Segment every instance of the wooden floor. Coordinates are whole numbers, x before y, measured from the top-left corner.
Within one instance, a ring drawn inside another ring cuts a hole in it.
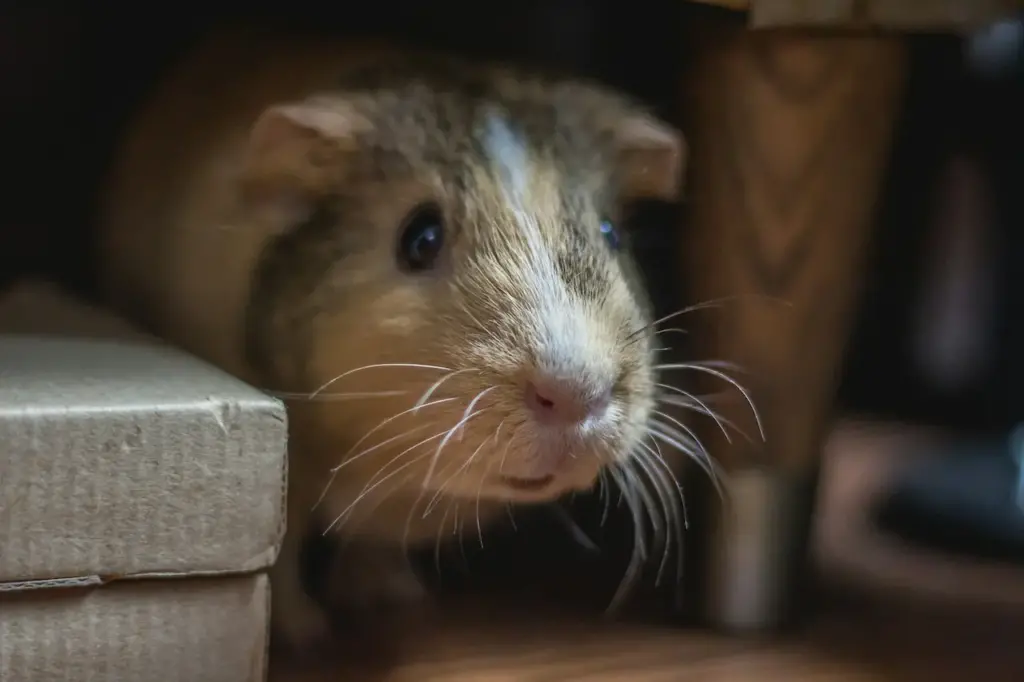
[[[1024,679],[1024,575],[1009,568],[962,564],[892,545],[868,531],[862,522],[865,501],[910,442],[922,442],[918,434],[847,428],[833,437],[825,507],[818,527],[818,560],[826,587],[817,603],[818,614],[803,633],[759,641],[718,636],[666,626],[604,623],[552,609],[495,603],[453,604],[445,609],[445,617],[396,639],[394,656],[371,665],[348,663],[317,671],[275,670],[272,682],[464,682],[512,682],[580,680],[682,681],[831,682],[873,681],[914,682],[1019,682]]]

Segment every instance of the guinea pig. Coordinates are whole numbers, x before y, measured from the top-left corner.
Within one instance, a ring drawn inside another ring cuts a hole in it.
[[[636,199],[675,199],[683,171],[686,145],[680,134],[626,97],[598,85],[439,54],[239,29],[210,38],[187,56],[159,86],[128,128],[105,187],[99,218],[101,287],[109,303],[162,337],[287,401],[289,425],[288,530],[272,575],[273,636],[300,651],[330,635],[326,612],[301,589],[299,547],[315,518],[342,535],[347,551],[337,579],[347,607],[373,609],[414,603],[424,596],[404,551],[463,524],[476,532],[512,504],[538,504],[585,489],[639,461],[655,477],[650,425],[657,398],[653,319],[622,225],[625,207]]]

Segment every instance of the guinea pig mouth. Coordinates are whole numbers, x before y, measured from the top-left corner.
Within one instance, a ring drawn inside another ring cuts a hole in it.
[[[525,478],[510,476],[501,476],[502,483],[513,490],[524,492],[536,492],[545,489],[554,482],[555,478],[554,474],[550,474],[536,478]]]

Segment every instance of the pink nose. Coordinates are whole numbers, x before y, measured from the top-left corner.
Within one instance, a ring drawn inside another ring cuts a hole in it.
[[[525,399],[527,406],[538,421],[543,423],[568,425],[585,421],[589,418],[602,416],[611,402],[611,389],[596,392],[579,382],[563,379],[539,378],[528,383],[525,390]]]

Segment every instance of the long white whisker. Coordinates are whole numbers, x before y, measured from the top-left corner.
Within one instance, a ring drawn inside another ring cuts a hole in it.
[[[697,407],[702,408],[704,414],[711,417],[719,427],[728,444],[733,442],[728,432],[722,419],[707,405],[697,397],[680,388],[662,383],[655,383],[657,387],[673,391],[689,400],[693,401]],[[676,406],[684,407],[684,405],[678,405]]]
[[[429,365],[410,363],[383,363],[367,365],[346,371],[327,381],[311,393],[311,398],[314,398],[336,382],[346,377],[358,372],[370,369],[383,368],[398,368],[429,369],[443,371],[452,371],[448,368],[433,365]]]
[[[509,519],[513,532],[518,532],[518,528],[515,521],[513,509],[511,503],[507,503],[505,506],[508,519]]]
[[[380,507],[388,497],[404,487],[410,482],[415,475],[416,471],[411,471],[404,476],[398,479],[391,488],[389,493],[376,495],[374,501],[369,507],[361,510],[361,517],[363,521],[366,521],[376,509]],[[351,530],[352,522],[352,514],[348,518],[341,521],[337,528],[339,531],[343,526]],[[408,548],[403,544],[403,552],[408,553]]]
[[[482,524],[480,514],[480,506],[483,484],[489,475],[491,469],[496,461],[492,458],[485,471],[479,480],[477,489],[475,510],[476,512],[476,522],[479,540],[481,549],[483,549],[483,541]],[[506,419],[503,419],[496,428],[491,440],[497,445],[500,432],[505,423]]]
[[[762,440],[765,440],[765,432],[763,426],[762,420],[750,392],[732,377],[725,373],[714,368],[703,365],[698,365],[691,363],[662,364],[658,368],[663,370],[682,369],[693,370],[706,373],[719,378],[729,383],[741,393],[749,406],[754,417]]]
[[[676,437],[681,443],[673,446],[694,459],[711,460],[710,452],[691,427],[667,413],[659,410],[652,410],[651,424],[657,424],[660,428],[674,431]],[[655,416],[667,420],[677,427],[678,431],[653,418]],[[679,447],[684,443],[689,443],[689,447]]]
[[[638,460],[634,454],[621,468],[628,481],[632,483],[639,498],[643,502],[642,507],[651,524],[655,543],[662,542],[664,538],[664,527],[658,511],[656,502],[643,482],[639,477],[636,470],[627,464],[637,464]]]
[[[424,453],[402,465],[392,472],[381,478],[375,483],[362,491],[335,519],[327,528],[324,532],[324,534],[328,533],[350,513],[360,501],[364,499],[381,485],[406,469],[429,456],[429,453]]]
[[[659,318],[648,325],[632,333],[639,334],[646,330],[682,315],[707,309],[720,307],[722,304],[732,302],[744,298],[764,298],[784,305],[791,306],[792,304],[776,297],[759,294],[741,294],[718,298],[691,305]]]
[[[682,580],[684,574],[683,533],[689,529],[689,520],[686,500],[682,485],[676,474],[665,460],[658,447],[658,456],[654,458],[653,465],[662,471],[662,479],[668,498],[672,499],[672,487],[674,489],[679,501],[679,506],[674,508],[676,552],[676,581]],[[682,595],[680,588],[677,584],[674,596],[677,602]],[[651,441],[657,449],[657,440],[651,435]],[[658,579],[660,582],[661,574],[660,570]]]
[[[317,394],[311,393],[289,392],[262,390],[266,394],[279,399],[289,401],[313,401],[326,402],[356,400],[383,397],[391,397],[407,395],[408,391],[395,390],[371,392],[358,392]]]
[[[665,515],[666,525],[662,559],[656,576],[656,585],[660,585],[671,554],[673,540],[675,540],[678,552],[682,545],[682,530],[683,524],[680,516],[682,500],[682,493],[675,476],[653,449],[645,443],[641,442],[642,451],[634,453],[635,460],[646,475],[657,493]],[[669,529],[673,531],[674,535],[669,533]]]
[[[343,458],[341,463],[333,471],[337,471],[365,454],[365,452],[351,458],[352,453],[371,435],[391,422],[405,415],[416,411],[420,407],[413,407],[402,411],[384,420],[368,432],[353,445]],[[433,401],[422,407],[437,405],[453,401],[457,398],[444,398]]]
[[[662,436],[669,437],[669,441],[661,440],[667,444],[672,446],[698,464],[711,480],[717,482],[717,471],[715,463],[709,452],[703,445],[667,424],[652,418],[648,425],[648,432],[653,436]],[[687,432],[693,432],[684,426]],[[667,414],[663,416],[670,418]],[[672,421],[679,423],[676,419]]]
[[[457,469],[445,482],[438,486],[432,498],[428,501],[427,506],[423,514],[423,518],[426,518],[432,511],[447,485],[468,468],[473,462],[485,445],[489,442],[490,438],[485,438],[481,442],[473,452]]]
[[[423,489],[427,489],[432,478],[441,452],[453,433],[466,423],[472,418],[487,411],[487,409],[482,409],[474,412],[468,415],[448,431],[445,437],[439,445],[433,456],[430,469],[424,479]],[[428,508],[423,514],[422,518],[426,518],[432,508],[428,503]],[[444,487],[438,486],[438,493]]]
[[[633,521],[634,531],[633,547],[629,563],[617,589],[610,601],[606,610],[606,614],[612,614],[618,611],[622,604],[629,594],[640,572],[646,556],[643,522],[642,514],[637,506],[635,497],[629,492],[621,475],[623,469],[616,467],[609,469],[609,474],[613,479],[620,490],[621,499],[625,500]]]
[[[409,430],[385,440],[360,453],[349,460],[331,470],[329,479],[313,508],[316,509],[323,501],[327,493],[333,485],[340,470],[344,464],[360,458],[379,448],[383,447],[397,440],[403,439],[428,427],[437,423],[435,422],[424,423]],[[400,457],[409,451],[406,450],[397,457]]]
[[[749,435],[734,422],[727,418],[720,415],[712,410],[706,405],[701,405],[686,397],[666,394],[662,394],[657,397],[658,402],[665,405],[681,408],[694,413],[710,417],[720,424],[730,428],[748,442],[753,443],[753,439]],[[663,416],[668,416],[663,413],[659,413]],[[727,440],[731,442],[726,435]]]
[[[440,456],[442,450],[450,439],[471,418],[470,413],[473,408],[480,399],[496,387],[493,386],[483,390],[479,393],[471,400],[459,421],[445,437],[439,445],[436,452],[430,467],[424,480],[425,484],[429,484],[435,469],[437,460]],[[480,412],[473,413],[474,416]]]
[[[479,478],[475,501],[475,517],[480,549],[484,549],[484,543],[481,516],[480,515],[480,508],[483,484],[487,479],[496,462],[493,457],[485,468],[484,472]],[[496,436],[494,441],[497,441]]]
[[[650,423],[648,432],[651,436],[675,448],[684,454],[689,455],[692,460],[697,463],[712,482],[720,497],[724,497],[724,487],[722,481],[725,474],[709,455],[704,451],[704,458],[697,455],[680,442],[678,433],[664,424]]]
[[[419,399],[414,406],[414,408],[422,407],[430,397],[443,383],[457,375],[470,371],[469,369],[462,369],[450,373],[444,376],[429,387]]]
[[[443,436],[449,431],[446,429],[442,431],[418,442],[402,451],[396,455],[384,465],[378,469],[377,473],[368,480],[357,497],[350,506],[350,509],[374,489],[384,480],[373,483],[389,466],[398,461],[417,448]],[[425,454],[411,460],[410,465],[421,460],[427,455]],[[407,467],[403,466],[391,474],[397,473]],[[339,517],[343,516],[345,511]]]
[[[434,558],[435,566],[435,570],[439,576],[441,573],[441,553],[442,541],[445,530],[445,523],[453,508],[457,509],[458,500],[454,499],[449,499],[449,503],[438,525],[435,540]]]

